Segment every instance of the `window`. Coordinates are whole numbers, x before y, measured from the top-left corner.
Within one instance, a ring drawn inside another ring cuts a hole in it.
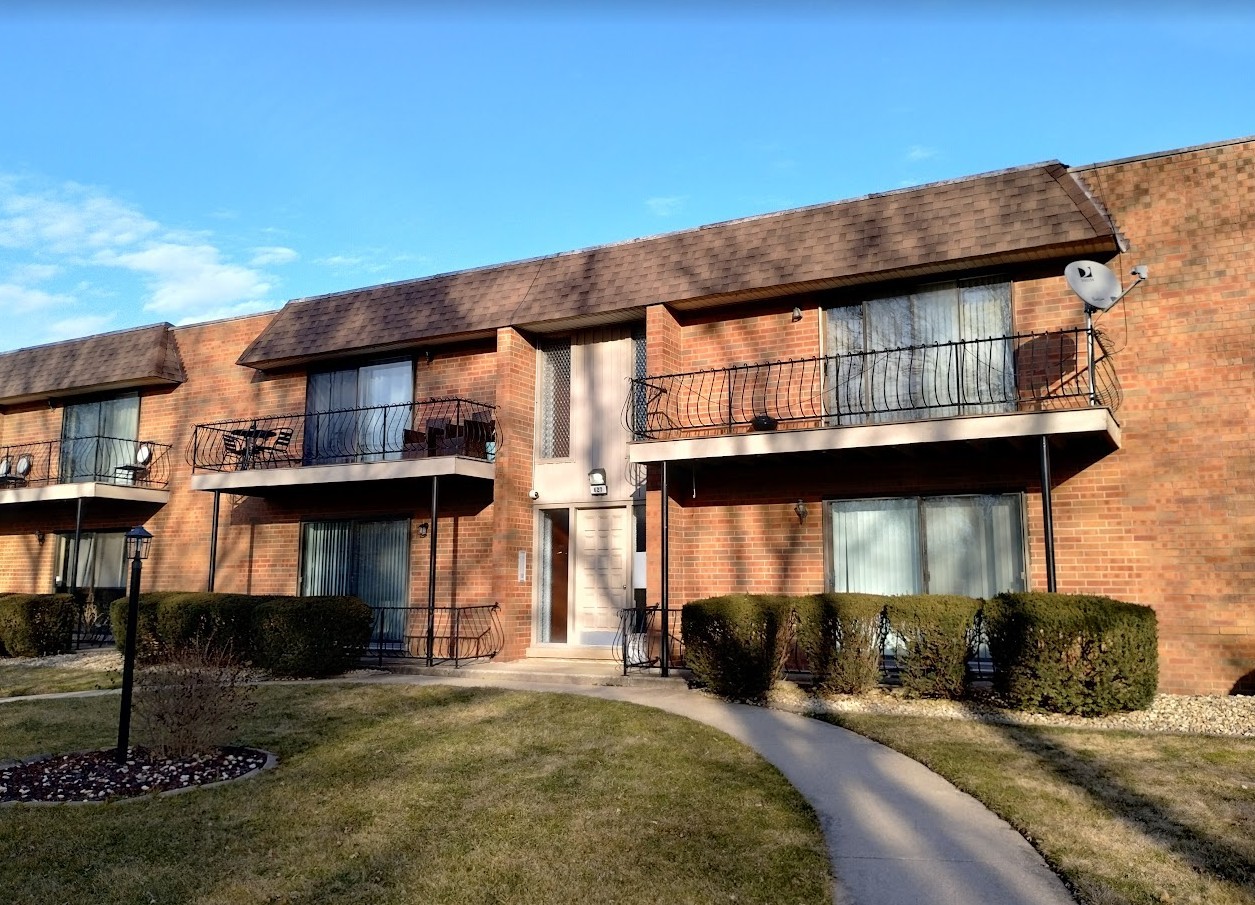
[[[539,399],[540,457],[547,459],[569,458],[570,454],[571,373],[571,342],[569,338],[545,343],[541,348],[541,391]]]
[[[1018,494],[998,495],[871,499],[829,502],[834,590],[881,594],[953,594],[985,598],[1001,592],[1025,589],[1022,501]]]
[[[72,533],[57,535],[55,590],[62,593],[76,587],[101,598],[107,591],[122,597],[126,587],[125,530],[102,532],[81,532],[79,536],[77,564],[75,564],[75,539]]]
[[[400,459],[403,447],[403,432],[411,427],[414,379],[412,362],[407,360],[332,371],[311,373],[308,378],[307,391],[304,459],[307,465]]]
[[[302,524],[300,591],[303,596],[340,595],[355,595],[376,609],[376,620],[372,640],[395,645],[404,639],[408,601],[409,567],[409,521],[402,519],[366,521],[345,520],[306,522]]]
[[[644,439],[646,435],[648,407],[648,399],[643,381],[647,374],[647,352],[645,327],[639,326],[634,328],[631,335],[633,355],[633,370],[632,375],[635,381],[632,385],[633,389],[631,398],[633,439]]]
[[[1006,411],[1014,409],[1015,385],[1011,336],[1011,284],[1001,279],[977,279],[926,285],[902,294],[872,299],[858,305],[831,308],[826,311],[827,374],[830,413],[837,424],[858,424],[870,421],[909,420]]]
[[[60,479],[63,483],[86,482],[112,482],[118,474],[118,467],[134,463],[139,417],[139,396],[133,393],[111,398],[66,405],[63,411],[60,447]]]

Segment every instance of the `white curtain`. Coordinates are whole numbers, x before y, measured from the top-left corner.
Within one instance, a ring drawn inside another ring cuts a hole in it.
[[[119,466],[133,463],[138,435],[139,399],[138,394],[127,394],[116,398],[66,405],[62,415],[60,478],[61,482],[112,481]]]
[[[363,367],[359,370],[357,384],[357,406],[360,410],[358,420],[358,446],[362,453],[362,461],[400,458],[403,444],[402,431],[410,427],[411,413],[407,405],[413,401],[413,368],[410,360]]]

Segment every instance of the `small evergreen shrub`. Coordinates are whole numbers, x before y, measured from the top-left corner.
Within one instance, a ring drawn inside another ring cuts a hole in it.
[[[889,598],[886,607],[887,619],[892,640],[896,642],[896,659],[901,685],[908,694],[919,697],[958,699],[963,697],[967,689],[967,661],[975,641],[976,623],[982,604],[978,599],[951,595],[910,595]]]
[[[158,611],[161,603],[166,597],[170,596],[168,592],[146,592],[139,595],[138,603],[136,653],[139,660],[145,662],[154,660],[162,654],[163,646],[158,629]],[[116,647],[120,651],[125,649],[127,630],[127,617],[130,598],[125,596],[115,599],[110,605],[110,623]]]
[[[793,634],[794,598],[784,596],[737,594],[686,603],[681,612],[681,626],[687,664],[696,679],[721,697],[737,701],[759,700],[765,696],[775,681],[783,675],[784,665]]]
[[[265,600],[255,608],[253,616],[253,658],[256,665],[280,676],[323,677],[338,674],[356,666],[369,642],[373,620],[373,612],[370,606],[355,597],[282,597]]]
[[[208,642],[220,650],[228,651],[243,661],[251,661],[253,642],[252,631],[253,611],[264,598],[252,595],[199,592],[165,594],[157,605],[156,630],[164,646],[176,648]]]
[[[74,630],[78,616],[78,608],[69,594],[12,594],[0,597],[0,654],[23,657],[43,656],[68,652],[72,648]]]
[[[1156,693],[1158,673],[1156,615],[1151,608],[1095,596],[1036,593],[1003,594],[986,604],[984,616],[995,669],[995,687],[1012,707],[1093,716],[1148,707]]]
[[[883,615],[888,598],[877,595],[846,593],[827,593],[797,598],[798,638],[817,691],[838,694],[862,694],[877,686],[880,680],[882,651],[884,640]]]

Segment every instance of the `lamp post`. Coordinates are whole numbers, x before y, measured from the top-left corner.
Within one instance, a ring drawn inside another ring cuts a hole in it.
[[[125,554],[131,563],[124,656],[122,695],[119,723],[118,744],[114,759],[119,763],[124,763],[128,755],[130,722],[138,623],[139,590],[142,566],[142,561],[148,557],[153,535],[142,527],[134,527],[125,535]]]

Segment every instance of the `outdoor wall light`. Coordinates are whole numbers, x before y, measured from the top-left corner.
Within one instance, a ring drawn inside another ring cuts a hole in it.
[[[41,545],[45,542],[46,536],[45,532],[42,530],[37,530],[36,535],[37,543]]]
[[[590,471],[588,474],[590,494],[594,496],[600,496],[607,495],[608,489],[606,478],[606,472],[604,468],[597,468]]]
[[[419,524],[418,529],[418,536],[421,538],[426,538],[429,533],[429,523],[424,522]]]
[[[792,322],[799,322],[803,319],[803,315],[802,311],[800,307],[794,307],[792,311]]]
[[[803,500],[799,499],[794,506],[794,510],[800,522],[804,523],[808,515],[808,508]]]

